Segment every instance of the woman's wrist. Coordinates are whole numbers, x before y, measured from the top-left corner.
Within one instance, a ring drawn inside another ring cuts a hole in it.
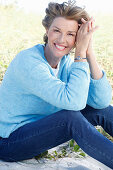
[[[97,62],[96,55],[94,53],[90,53],[90,55],[87,55],[87,60],[89,64],[92,63],[96,63]]]
[[[76,51],[75,53],[74,62],[86,62],[87,61],[86,54],[85,52],[80,52]]]
[[[103,74],[103,73],[96,59],[96,56],[95,55],[89,58],[87,58],[87,59],[89,66],[92,79],[98,80],[98,79],[102,78]]]
[[[74,62],[79,62],[83,61],[86,62],[87,60],[87,58],[79,56],[78,56],[74,58]]]

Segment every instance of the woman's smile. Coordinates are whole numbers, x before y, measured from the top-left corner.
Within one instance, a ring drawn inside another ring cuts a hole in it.
[[[55,46],[57,50],[62,51],[63,51],[67,48],[65,46],[54,43]]]

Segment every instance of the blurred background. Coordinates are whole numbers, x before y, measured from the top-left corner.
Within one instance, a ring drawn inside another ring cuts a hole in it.
[[[65,1],[61,0],[45,0],[41,1],[35,0],[28,0],[30,1],[26,0],[0,0],[0,4],[5,5],[14,4],[20,8],[22,8],[27,12],[32,12],[30,11],[37,13],[44,13],[44,9],[48,6],[47,5],[50,1],[55,2],[61,3]],[[86,9],[91,12],[112,13],[113,10],[112,9],[113,0],[98,0],[100,1],[96,0],[95,1],[89,0],[76,0],[77,5],[86,6]],[[67,0],[66,1],[67,3]]]
[[[3,77],[4,74],[9,64],[15,56],[16,54],[22,50],[33,46],[39,43],[43,43],[43,35],[45,31],[41,23],[43,17],[44,17],[45,13],[45,9],[50,1],[50,0],[45,0],[41,1],[35,0],[0,0],[0,82],[2,81]],[[90,16],[94,16],[96,23],[99,27],[99,29],[95,32],[94,37],[94,47],[96,55],[101,67],[106,71],[107,75],[108,78],[111,84],[113,90],[113,15],[112,4],[113,0],[97,0],[93,1],[89,0],[76,0],[77,5],[83,7],[85,7],[88,12],[89,12]],[[52,1],[60,3],[64,2],[61,0],[52,0]],[[113,98],[112,100],[112,105],[113,103]]]

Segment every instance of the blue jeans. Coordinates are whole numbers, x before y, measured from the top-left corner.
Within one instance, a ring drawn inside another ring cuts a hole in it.
[[[113,135],[113,107],[111,106],[108,107],[104,109],[95,109],[87,105],[86,108],[80,111],[60,110],[62,111],[57,112],[37,121],[30,123],[27,124],[19,128],[12,133],[9,137],[10,138],[1,138],[0,141],[0,159],[11,162],[15,161],[19,161],[32,158],[37,155],[47,150],[65,142],[73,138],[78,144],[82,149],[84,151],[89,155],[99,161],[103,163],[109,167],[113,169],[113,143],[97,131],[95,127],[93,126],[100,125],[101,125],[107,133],[108,132],[112,137]]]

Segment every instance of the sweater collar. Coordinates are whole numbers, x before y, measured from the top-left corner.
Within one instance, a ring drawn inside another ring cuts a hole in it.
[[[49,67],[52,71],[53,72],[52,68],[47,61],[44,55],[44,46],[46,45],[42,44],[38,44],[37,47],[39,50],[41,54],[41,56],[43,59],[43,60]],[[63,56],[60,62],[59,70],[59,74],[58,74],[60,77],[61,72],[63,68],[63,67],[67,61],[69,57],[69,53],[68,55]]]

